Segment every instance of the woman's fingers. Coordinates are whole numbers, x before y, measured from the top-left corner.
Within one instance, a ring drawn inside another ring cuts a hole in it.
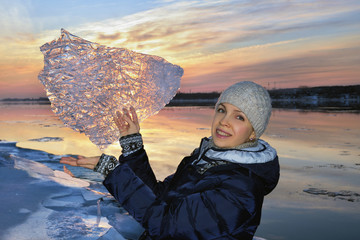
[[[123,108],[124,117],[125,116],[129,118],[131,118],[129,112],[127,108]]]
[[[131,116],[133,121],[136,126],[136,127],[140,129],[139,124],[138,118],[135,110],[134,107],[131,106],[130,109]]]
[[[73,173],[64,165],[63,167],[63,171],[72,177],[75,177]]]
[[[115,123],[117,126],[120,132],[126,131],[129,128],[129,124],[127,119],[125,115],[120,113],[119,111],[116,111],[116,116],[114,118]]]
[[[123,127],[123,125],[121,120],[122,118],[122,114],[118,111],[116,111],[114,118],[115,124],[117,125],[118,129],[124,128]]]
[[[138,133],[140,129],[140,128],[137,115],[135,109],[131,106],[129,110],[127,108],[123,108],[122,113],[118,111],[115,112],[114,119],[115,123],[119,130],[121,136],[125,136],[131,134]]]

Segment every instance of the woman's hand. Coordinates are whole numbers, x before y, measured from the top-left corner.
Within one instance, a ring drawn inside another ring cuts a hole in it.
[[[60,163],[65,164],[69,164],[67,165],[82,167],[90,169],[94,169],[98,162],[100,158],[100,156],[96,157],[88,157],[80,156],[80,155],[76,157],[63,157],[60,159]]]
[[[138,118],[135,110],[131,105],[130,110],[130,114],[128,109],[124,108],[123,109],[123,114],[118,111],[116,111],[116,115],[114,116],[114,120],[120,132],[120,137],[132,134],[139,133],[140,129]]]

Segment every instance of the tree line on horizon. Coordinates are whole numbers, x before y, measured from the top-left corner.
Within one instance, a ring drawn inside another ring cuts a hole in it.
[[[268,90],[269,93],[272,99],[289,99],[302,98],[312,96],[317,96],[323,98],[338,98],[346,96],[348,98],[360,97],[360,85],[348,85],[346,86],[329,86],[311,87],[303,86],[296,88],[272,89]],[[201,92],[187,93],[179,91],[173,99],[216,99],[220,96],[221,92]]]
[[[360,97],[360,85],[349,85],[345,86],[329,86],[311,87],[303,86],[296,88],[274,89],[268,90],[270,95],[272,99],[300,99],[305,97],[316,96],[320,98],[356,98]],[[221,92],[189,92],[183,92],[179,91],[174,97],[171,101],[184,100],[207,100],[216,99],[220,96]],[[47,97],[41,97],[37,98],[9,98],[1,99],[1,101],[36,101],[47,102],[49,101]]]

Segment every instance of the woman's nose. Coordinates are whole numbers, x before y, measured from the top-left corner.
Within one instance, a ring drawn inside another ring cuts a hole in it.
[[[220,120],[220,124],[226,126],[230,125],[229,124],[229,119],[227,115],[224,115]]]

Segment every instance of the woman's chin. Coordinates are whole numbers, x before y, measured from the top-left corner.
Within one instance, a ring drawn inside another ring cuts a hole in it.
[[[218,140],[220,139],[215,139],[213,140],[216,147],[221,148],[231,148],[231,147],[227,142],[222,139]]]

